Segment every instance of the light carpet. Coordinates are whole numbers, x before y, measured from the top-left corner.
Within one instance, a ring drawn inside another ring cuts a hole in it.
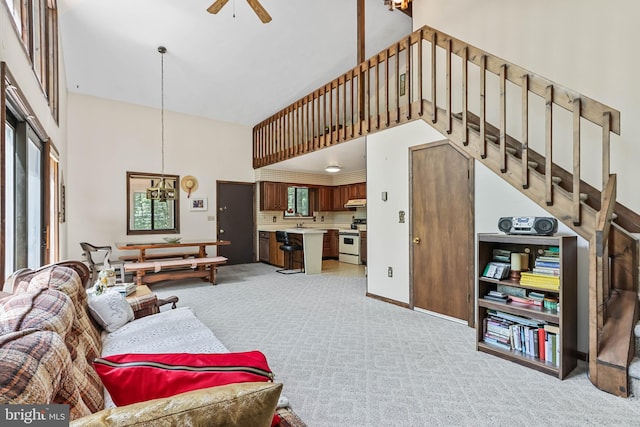
[[[330,273],[309,276],[301,274],[287,276],[275,273],[276,267],[257,263],[220,267],[216,286],[196,280],[155,284],[152,289],[161,297],[176,295],[180,298],[179,306],[189,306],[231,351],[262,350],[296,413],[308,426],[525,426],[532,425],[585,426],[596,425],[623,426],[640,425],[640,398],[623,399],[600,391],[589,382],[584,361],[564,381],[475,350],[475,330],[464,325],[366,297],[366,278],[337,276]]]

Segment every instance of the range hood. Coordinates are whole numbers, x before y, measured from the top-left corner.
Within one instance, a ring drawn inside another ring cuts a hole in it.
[[[343,206],[346,208],[350,208],[365,207],[366,205],[366,199],[352,199],[347,201],[347,203]]]

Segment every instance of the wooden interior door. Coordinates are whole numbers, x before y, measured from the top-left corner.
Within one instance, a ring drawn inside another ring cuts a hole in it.
[[[229,258],[227,264],[239,264],[255,262],[256,258],[255,206],[254,183],[231,182],[217,181],[217,209],[218,239],[231,241],[230,245],[216,247],[218,255]]]
[[[411,255],[412,285],[411,306],[465,321],[473,327],[473,308],[474,284],[473,280],[474,256],[473,195],[473,160],[468,158],[446,141],[411,148],[411,233],[412,246]]]

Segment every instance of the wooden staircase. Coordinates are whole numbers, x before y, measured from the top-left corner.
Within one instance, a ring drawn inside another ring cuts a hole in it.
[[[414,120],[423,120],[442,133],[449,141],[486,166],[589,242],[589,377],[599,389],[621,396],[629,396],[628,370],[634,351],[633,327],[638,318],[638,241],[632,234],[640,231],[640,217],[616,202],[616,175],[610,173],[609,159],[611,134],[620,134],[620,113],[614,109],[432,28],[425,26],[334,80],[263,121],[254,127],[254,167],[258,168],[337,144]],[[601,189],[588,185],[582,177],[581,150],[583,146],[593,147],[593,126],[599,129],[601,152]],[[563,138],[558,138],[553,126],[564,129]],[[564,156],[554,157],[562,150]]]

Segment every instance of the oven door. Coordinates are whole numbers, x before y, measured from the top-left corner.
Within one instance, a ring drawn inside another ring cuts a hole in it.
[[[361,264],[360,255],[360,239],[359,234],[339,234],[339,261],[354,264]]]

